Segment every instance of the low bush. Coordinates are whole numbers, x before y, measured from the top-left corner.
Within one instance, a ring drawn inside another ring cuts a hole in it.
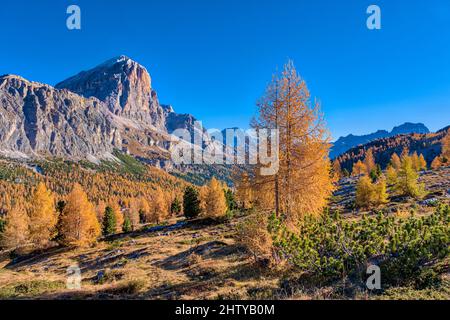
[[[343,219],[336,213],[332,215],[326,212],[321,217],[306,217],[299,226],[298,232],[291,232],[286,229],[282,220],[272,216],[269,222],[268,228],[273,238],[273,245],[279,256],[284,258],[295,267],[306,273],[323,281],[331,281],[341,279],[349,279],[359,285],[364,285],[367,277],[366,270],[369,265],[378,265],[381,270],[383,287],[411,285],[422,288],[436,284],[437,275],[432,271],[436,262],[449,257],[450,231],[450,206],[441,206],[430,216],[399,218],[380,213],[376,216],[362,218],[354,221]]]

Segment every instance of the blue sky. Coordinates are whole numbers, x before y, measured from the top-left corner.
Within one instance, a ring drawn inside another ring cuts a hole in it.
[[[423,122],[434,131],[450,124],[450,2],[446,0],[415,1],[409,0],[294,0],[290,1],[280,0],[126,0],[72,0],[8,1],[0,4],[0,25],[2,32],[0,56],[0,74],[13,73],[34,81],[54,84],[80,71],[94,66],[112,57],[124,54],[136,60],[148,68],[153,79],[153,85],[163,103],[172,104],[177,112],[193,114],[211,128],[246,127],[255,112],[255,102],[262,94],[274,71],[281,68],[289,58],[294,61],[298,70],[307,82],[313,95],[321,100],[326,119],[334,138],[351,133],[359,134],[381,129],[387,129],[404,122]],[[82,31],[69,31],[66,27],[66,8],[71,4],[80,5],[82,12]],[[366,28],[366,9],[371,4],[380,5],[382,12],[382,30],[371,31]]]

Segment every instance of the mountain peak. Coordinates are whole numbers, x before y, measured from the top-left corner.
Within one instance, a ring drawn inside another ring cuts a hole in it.
[[[96,67],[96,68],[105,67],[110,67],[115,65],[118,64],[122,65],[127,64],[134,64],[139,66],[145,69],[145,68],[136,61],[132,59],[125,55],[121,55],[107,60]]]
[[[164,125],[162,120],[163,112],[159,104],[156,93],[152,88],[151,78],[146,68],[135,61],[124,55],[122,55],[106,61],[94,68],[80,73],[55,85],[60,89],[64,88],[86,97],[96,97],[101,101],[105,102],[109,110],[116,115],[122,116],[132,120],[137,121],[163,129]]]
[[[407,122],[399,126],[394,127],[392,131],[391,130],[391,135],[407,134],[411,133],[415,133],[426,134],[430,132],[428,128],[422,123],[415,123]]]

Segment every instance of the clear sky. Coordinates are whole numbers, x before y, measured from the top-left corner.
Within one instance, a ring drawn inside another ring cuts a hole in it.
[[[0,5],[0,74],[13,73],[34,81],[54,84],[80,71],[94,66],[110,58],[123,54],[136,60],[148,68],[162,103],[172,104],[177,112],[194,114],[209,128],[246,127],[255,112],[255,102],[262,94],[274,71],[281,68],[289,58],[294,61],[298,70],[307,82],[313,95],[321,100],[326,119],[334,138],[351,133],[358,134],[371,132],[377,129],[389,129],[404,122],[423,122],[433,131],[450,124],[450,0],[313,0],[189,0],[63,0],[19,1],[5,0]],[[82,31],[69,31],[66,27],[66,9],[71,4],[80,5],[82,14]],[[378,4],[382,11],[382,30],[371,31],[366,28],[366,9],[371,4]]]

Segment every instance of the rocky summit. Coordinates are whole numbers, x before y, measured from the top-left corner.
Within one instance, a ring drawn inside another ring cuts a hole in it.
[[[82,72],[59,83],[54,87],[44,84],[28,81],[18,76],[8,75],[0,77],[0,156],[20,158],[59,157],[75,160],[85,159],[95,161],[110,157],[114,149],[118,149],[150,161],[167,159],[171,143],[170,133],[179,128],[192,129],[195,118],[190,115],[178,115],[171,106],[160,105],[156,91],[152,87],[152,80],[146,68],[126,56],[121,56],[105,62],[90,70]]]

